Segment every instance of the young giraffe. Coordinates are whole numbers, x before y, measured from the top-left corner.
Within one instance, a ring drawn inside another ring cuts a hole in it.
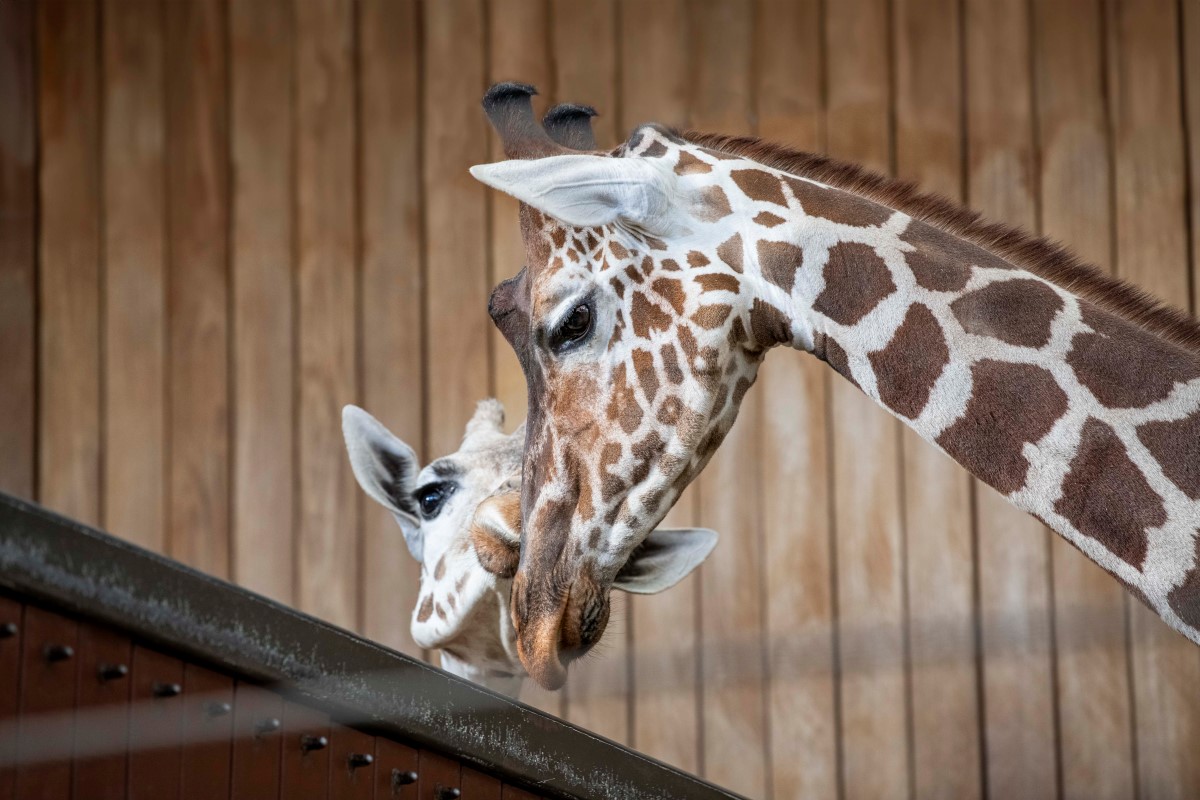
[[[434,460],[422,470],[412,449],[361,408],[347,405],[343,411],[343,432],[354,475],[366,493],[392,512],[400,526],[411,554],[422,565],[418,600],[412,616],[411,632],[417,646],[441,650],[441,665],[447,671],[514,698],[518,696],[526,673],[516,653],[515,636],[508,611],[511,582],[519,540],[519,519],[510,519],[499,513],[507,505],[500,502],[506,495],[518,496],[524,426],[509,434],[503,434],[504,411],[498,400],[482,400],[465,430],[462,446],[453,454]],[[717,534],[708,529],[655,530],[618,576],[614,588],[641,594],[657,593],[675,584],[702,562],[716,544]],[[491,570],[485,570],[480,559],[487,560]]]
[[[489,312],[523,363],[531,397],[520,513],[526,524],[511,602],[519,653],[532,676],[549,687],[563,682],[567,663],[594,643],[600,632],[581,633],[580,618],[604,617],[611,577],[709,460],[731,426],[767,350],[780,344],[811,352],[1020,508],[1038,517],[1121,581],[1176,629],[1200,643],[1200,325],[1124,283],[1104,276],[1056,247],[859,168],[754,140],[642,127],[612,153],[600,153],[581,131],[587,117],[575,115],[571,139],[535,124],[528,87],[505,83],[491,89],[483,102],[511,160],[471,169],[477,179],[518,198],[528,267],[493,291]]]

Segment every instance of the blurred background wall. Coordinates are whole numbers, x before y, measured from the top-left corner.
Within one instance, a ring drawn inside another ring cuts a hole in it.
[[[513,426],[523,417],[524,385],[517,363],[484,314],[490,287],[522,264],[514,204],[471,180],[466,167],[500,156],[478,104],[489,82],[516,78],[540,86],[539,108],[560,99],[595,104],[600,142],[612,146],[641,120],[758,135],[850,159],[964,201],[990,215],[1066,241],[1088,259],[1177,305],[1195,308],[1200,166],[1200,0],[1116,0],[2,0],[0,25],[0,487],[412,653],[407,631],[418,575],[390,518],[357,491],[342,450],[339,407],[361,403],[428,458],[453,450],[476,400],[493,394],[505,401]],[[579,666],[563,694],[529,691],[529,702],[754,797],[1200,797],[1200,653],[1068,546],[1007,505],[811,359],[783,352],[770,358],[730,440],[670,520],[719,528],[724,540],[702,572],[668,594],[625,604],[597,656]]]

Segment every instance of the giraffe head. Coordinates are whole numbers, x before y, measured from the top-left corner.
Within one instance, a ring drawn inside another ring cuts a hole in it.
[[[502,430],[504,412],[496,400],[484,400],[467,426],[460,449],[421,468],[413,450],[363,409],[347,405],[343,412],[343,431],[354,474],[366,493],[394,514],[411,554],[421,563],[420,591],[411,624],[413,639],[421,647],[441,650],[443,669],[515,698],[526,673],[518,656],[509,609],[511,587],[519,553],[519,479],[524,427],[506,435]],[[639,593],[654,593],[674,585],[699,564],[715,545],[716,534],[706,529],[656,530],[616,579],[616,588]]]
[[[547,687],[563,683],[567,663],[596,642],[602,632],[609,593],[616,575],[710,458],[730,428],[767,348],[806,339],[777,308],[787,306],[788,290],[761,279],[766,260],[792,257],[785,244],[753,249],[763,230],[779,227],[769,238],[780,241],[788,225],[762,201],[781,183],[752,162],[696,146],[660,126],[644,125],[614,151],[598,152],[589,132],[590,109],[576,106],[553,108],[539,127],[531,110],[532,87],[505,83],[490,89],[483,103],[510,160],[471,168],[475,178],[520,200],[520,221],[527,259],[525,269],[493,290],[488,313],[519,356],[530,397],[521,503],[524,534],[511,602],[519,652],[530,674]]]

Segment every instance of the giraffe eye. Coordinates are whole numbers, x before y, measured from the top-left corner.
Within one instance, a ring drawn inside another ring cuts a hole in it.
[[[550,347],[556,353],[565,352],[585,339],[592,327],[592,311],[589,303],[581,303],[573,308],[565,318],[554,330],[550,338]]]
[[[416,498],[423,518],[427,520],[435,518],[440,512],[445,502],[453,493],[455,488],[453,484],[439,483],[423,487],[416,492]]]

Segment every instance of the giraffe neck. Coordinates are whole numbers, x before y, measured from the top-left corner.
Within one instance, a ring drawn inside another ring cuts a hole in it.
[[[786,321],[785,344],[812,352],[914,430],[1021,509],[1039,518],[1131,589],[1176,629],[1200,644],[1200,360],[1193,352],[1148,332],[1104,308],[949,233],[874,204],[857,201],[877,215],[866,225],[829,225],[829,220],[806,216],[792,223],[786,241],[757,241],[758,273],[749,281],[756,303],[769,303]]]

